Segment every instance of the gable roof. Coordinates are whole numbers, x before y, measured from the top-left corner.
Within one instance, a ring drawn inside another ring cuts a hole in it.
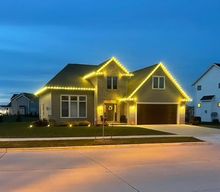
[[[37,96],[31,93],[29,93],[23,92],[25,93],[15,94],[11,97],[11,101],[15,99],[19,98],[23,96],[30,100],[35,102],[39,100],[38,99]]]
[[[157,65],[156,63],[155,65],[154,65],[140,69],[132,72],[133,74],[133,75],[130,79],[128,83],[128,95],[130,95],[135,89],[136,88],[138,87],[136,86],[141,84],[141,82],[143,82],[146,77]]]
[[[118,61],[115,57],[111,57],[113,58],[107,60],[99,65],[99,67],[97,71],[98,72],[99,72],[103,69],[110,63],[113,61],[117,64],[119,68],[120,68],[127,74],[129,74],[129,72],[126,68],[126,67],[121,64],[119,60]]]
[[[128,97],[123,99],[132,99],[133,96],[142,86],[153,74],[160,66],[166,74],[180,92],[184,97],[186,101],[191,101],[190,97],[186,94],[182,88],[162,63],[157,64],[141,69],[137,70],[132,73],[129,72],[116,58],[112,57],[112,58],[105,61],[98,65],[78,64],[69,64],[64,67],[59,73],[46,84],[44,88],[40,90],[34,94],[38,95],[48,89],[67,90],[83,90],[94,91],[95,89],[91,82],[88,79],[88,78],[99,75],[104,75],[101,71],[103,69],[110,63],[113,61],[126,73],[124,75],[130,77],[128,84]]]
[[[145,78],[138,84],[136,84],[137,87],[132,91],[128,97],[128,99],[131,99],[133,96],[145,83],[154,73],[160,66],[164,72],[172,82],[178,90],[183,96],[185,101],[192,101],[192,100],[183,89],[181,86],[168,70],[163,63],[160,63],[149,67],[142,70],[136,71],[136,73],[140,73],[140,77],[142,73],[143,78],[145,75]],[[148,73],[145,73],[145,69],[147,71]]]
[[[209,67],[208,70],[206,70],[195,82],[191,85],[193,86],[205,76],[213,67],[219,67],[220,69],[220,64],[219,63],[215,63]]]

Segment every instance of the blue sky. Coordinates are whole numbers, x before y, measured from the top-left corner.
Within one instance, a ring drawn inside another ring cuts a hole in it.
[[[120,0],[45,0],[41,1],[37,0],[8,0],[0,2],[0,104],[7,103],[11,95],[18,92],[34,92],[41,87],[61,69],[68,63],[86,63],[97,64],[112,56],[116,56],[128,69],[133,70],[163,61],[177,79],[189,93],[192,93],[191,83],[214,62],[220,62],[220,27],[219,23],[220,15],[220,0]]]

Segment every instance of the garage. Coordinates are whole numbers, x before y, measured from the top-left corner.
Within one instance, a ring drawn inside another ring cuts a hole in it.
[[[138,104],[137,107],[137,124],[176,124],[177,122],[177,104]]]

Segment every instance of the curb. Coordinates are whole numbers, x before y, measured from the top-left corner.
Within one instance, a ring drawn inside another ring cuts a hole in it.
[[[117,149],[118,148],[139,147],[148,147],[146,146],[153,147],[157,147],[161,146],[163,147],[170,146],[195,145],[210,145],[213,143],[205,142],[179,142],[175,143],[152,143],[134,144],[129,144],[111,145],[103,145],[79,146],[75,146],[57,147],[42,147],[24,148],[2,148],[2,150],[7,150],[7,152],[21,152],[19,151],[28,152],[35,152],[48,151],[52,151],[69,150],[73,150],[94,149],[100,149],[113,148]]]

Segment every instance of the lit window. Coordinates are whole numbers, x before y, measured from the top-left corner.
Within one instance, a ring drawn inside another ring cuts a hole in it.
[[[165,89],[165,77],[163,76],[153,76],[152,83],[152,88],[155,89]]]
[[[70,95],[66,96],[61,96],[61,117],[68,118],[86,118],[86,113],[87,101],[86,96],[79,96],[73,95]]]
[[[201,108],[201,103],[198,103],[197,107],[198,105],[198,108]]]
[[[218,107],[220,107],[220,102],[218,102]]]
[[[108,75],[107,80],[107,89],[117,89],[117,84],[118,78],[116,76],[112,77],[109,77]]]
[[[200,85],[199,86],[198,84],[197,89],[199,92],[202,88],[202,86]]]

